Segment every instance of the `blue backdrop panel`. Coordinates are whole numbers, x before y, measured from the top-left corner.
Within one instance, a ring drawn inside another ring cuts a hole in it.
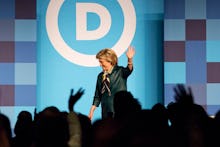
[[[166,0],[165,3],[165,10],[164,43],[166,44],[170,42],[174,43],[178,43],[180,40],[185,45],[183,50],[184,50],[185,61],[180,61],[185,65],[185,69],[183,70],[180,65],[176,66],[170,66],[173,65],[177,65],[178,63],[173,60],[167,56],[169,54],[165,54],[165,59],[167,59],[164,65],[165,69],[164,70],[165,81],[164,84],[165,90],[164,94],[165,98],[165,105],[169,104],[170,102],[174,101],[174,95],[173,88],[177,83],[181,83],[191,87],[194,95],[195,103],[202,105],[209,115],[215,115],[219,110],[220,106],[219,97],[219,84],[220,80],[219,76],[220,72],[219,39],[220,39],[219,32],[219,18],[220,14],[217,8],[219,1],[213,0],[179,0],[175,3],[174,0]],[[177,53],[173,52],[172,56],[179,56],[178,46],[176,52]],[[181,9],[175,13],[170,13],[177,9],[179,10],[180,6],[179,1],[181,1]],[[179,77],[172,77],[175,73],[179,74]],[[167,51],[171,49],[169,46],[164,49]]]
[[[75,93],[81,87],[85,89],[85,93],[80,100],[76,103],[75,111],[82,113],[87,115],[92,104],[97,76],[101,69],[94,55],[103,48],[113,48],[116,52],[119,58],[119,65],[127,66],[127,61],[125,51],[130,44],[136,48],[136,54],[134,58],[134,71],[128,80],[128,90],[132,92],[134,96],[139,100],[143,108],[149,108],[159,101],[162,101],[162,91],[163,81],[162,74],[163,66],[162,62],[163,22],[163,1],[145,0],[132,1],[116,0],[112,1],[92,0],[83,1],[83,0],[74,1],[70,0],[58,0],[54,1],[44,0],[38,0],[37,4],[38,34],[37,38],[38,42],[37,63],[37,107],[39,111],[48,106],[53,105],[64,111],[67,110],[67,103],[71,88],[74,88]],[[94,119],[101,117],[100,106],[95,113]]]
[[[36,45],[37,43],[36,36],[37,27],[36,16],[36,0],[0,0],[0,112],[8,116],[10,120],[12,129],[13,129],[17,120],[17,116],[20,111],[25,110],[30,111],[33,115],[36,105],[36,54],[37,49]]]

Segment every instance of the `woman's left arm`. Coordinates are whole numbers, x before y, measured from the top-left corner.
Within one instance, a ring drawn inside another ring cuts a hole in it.
[[[128,67],[131,71],[133,68],[133,57],[135,53],[135,51],[134,47],[130,46],[129,46],[127,51],[126,54],[128,61]]]

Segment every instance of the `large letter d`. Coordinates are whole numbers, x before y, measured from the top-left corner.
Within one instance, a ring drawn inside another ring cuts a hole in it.
[[[96,40],[101,38],[107,34],[110,29],[111,25],[111,17],[107,9],[101,5],[100,4],[88,3],[77,3],[76,6],[76,39],[79,40]],[[87,12],[92,12],[97,14],[100,18],[100,23],[99,27],[95,30],[87,30]]]

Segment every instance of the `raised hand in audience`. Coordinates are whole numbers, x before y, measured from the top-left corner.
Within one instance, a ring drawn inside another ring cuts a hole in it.
[[[70,112],[73,111],[73,108],[75,104],[81,97],[84,93],[85,90],[81,88],[75,93],[77,94],[74,94],[74,90],[72,88],[71,90],[68,103],[68,107]]]
[[[175,95],[174,98],[177,103],[186,104],[192,104],[194,103],[194,99],[191,88],[190,87],[186,87],[182,84],[177,84],[174,88]]]

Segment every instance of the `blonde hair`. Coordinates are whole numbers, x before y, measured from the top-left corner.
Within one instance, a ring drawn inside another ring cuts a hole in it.
[[[96,58],[98,59],[102,59],[106,60],[106,61],[111,63],[113,66],[118,64],[118,58],[114,50],[108,48],[104,48],[106,49],[103,49],[96,54]]]

